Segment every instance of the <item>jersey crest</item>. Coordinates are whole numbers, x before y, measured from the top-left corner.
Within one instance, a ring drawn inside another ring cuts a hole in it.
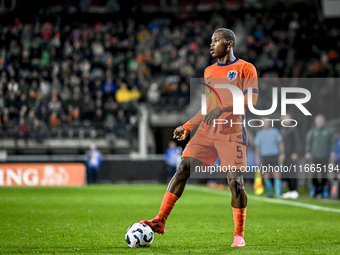
[[[238,72],[237,72],[233,70],[231,71],[229,71],[227,75],[227,79],[230,81],[232,81],[236,80]]]

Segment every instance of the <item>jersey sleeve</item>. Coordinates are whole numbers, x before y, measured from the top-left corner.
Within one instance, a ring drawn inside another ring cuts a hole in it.
[[[191,119],[184,124],[183,123],[183,128],[188,132],[194,129],[198,126],[199,126],[203,119],[203,115],[201,113],[201,108],[196,115]],[[204,78],[205,82],[207,82],[206,77],[207,68],[206,70],[205,68],[204,74]]]
[[[199,126],[203,119],[203,115],[201,114],[201,110],[199,110],[197,114],[191,119],[184,124],[183,127],[183,128],[188,132],[194,129],[198,126]]]
[[[253,93],[259,93],[258,87],[258,83],[257,74],[255,67],[251,63],[247,63],[246,69],[244,73],[243,82],[243,94],[247,94],[248,90],[248,88],[252,88]]]

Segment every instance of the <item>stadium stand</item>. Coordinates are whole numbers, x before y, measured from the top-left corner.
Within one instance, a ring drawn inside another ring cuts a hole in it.
[[[96,140],[101,148],[109,152],[115,148],[125,153],[135,149],[138,131],[139,104],[147,104],[152,114],[151,124],[173,126],[180,124],[182,120],[173,117],[184,110],[189,103],[189,86],[191,77],[202,77],[204,68],[213,62],[208,51],[212,31],[219,27],[231,27],[237,35],[236,50],[237,56],[255,64],[260,78],[289,77],[340,77],[338,36],[340,32],[338,23],[323,21],[320,26],[321,14],[311,5],[302,1],[291,2],[289,8],[281,1],[268,7],[259,5],[259,1],[238,1],[225,1],[221,8],[221,1],[194,1],[174,2],[176,6],[169,5],[168,11],[161,5],[148,1],[133,5],[129,17],[123,14],[111,15],[122,9],[126,11],[126,6],[119,1],[55,1],[54,6],[37,10],[32,17],[16,15],[13,10],[8,10],[0,27],[0,125],[1,148],[11,153],[42,153],[63,151],[66,147],[77,153],[82,153],[92,140]],[[312,93],[318,96],[316,108],[329,119],[337,117],[337,112],[326,102],[336,102],[340,97],[340,89],[325,90],[315,85]],[[261,90],[262,102],[270,101],[271,92],[265,88]],[[152,20],[144,15],[139,16],[140,9],[154,13]],[[173,122],[164,124],[164,112]],[[95,12],[107,12],[99,17]],[[189,8],[197,8],[195,13],[190,12]],[[64,9],[56,8],[62,5],[68,7]],[[83,138],[89,138],[85,145]],[[22,0],[19,5],[25,6]]]

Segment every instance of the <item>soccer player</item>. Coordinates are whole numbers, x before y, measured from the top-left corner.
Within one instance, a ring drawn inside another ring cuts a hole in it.
[[[165,223],[175,204],[182,194],[190,174],[190,165],[195,166],[212,165],[219,155],[221,160],[221,167],[231,165],[241,170],[246,168],[246,153],[245,148],[247,141],[245,126],[245,115],[233,115],[233,98],[231,92],[227,89],[215,88],[221,100],[221,104],[217,107],[209,96],[207,99],[207,115],[203,116],[200,111],[190,120],[182,126],[177,127],[174,131],[174,138],[181,140],[185,140],[190,131],[199,126],[196,133],[187,145],[183,153],[181,162],[175,174],[171,180],[165,193],[158,215],[152,220],[143,220],[140,222],[148,225],[157,233],[164,234],[165,230]],[[257,74],[253,65],[234,56],[233,50],[236,38],[234,32],[225,28],[220,28],[215,31],[211,39],[210,52],[213,57],[217,59],[218,62],[206,68],[204,75],[205,81],[214,87],[213,82],[215,78],[224,78],[228,83],[237,87],[247,95],[247,89],[251,87],[253,92],[252,97],[253,106],[256,104],[258,92],[257,78]],[[231,203],[233,210],[233,217],[235,226],[233,247],[242,247],[246,245],[244,238],[244,234],[247,204],[247,197],[245,192],[242,171],[226,172],[232,196]],[[215,125],[214,119],[219,119],[239,124],[229,125]],[[248,108],[248,97],[244,95],[244,103],[245,109]]]

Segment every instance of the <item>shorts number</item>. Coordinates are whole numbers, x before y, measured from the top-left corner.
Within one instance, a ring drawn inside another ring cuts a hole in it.
[[[237,146],[237,151],[239,154],[238,153],[237,158],[242,159],[243,157],[243,155],[242,146]]]

